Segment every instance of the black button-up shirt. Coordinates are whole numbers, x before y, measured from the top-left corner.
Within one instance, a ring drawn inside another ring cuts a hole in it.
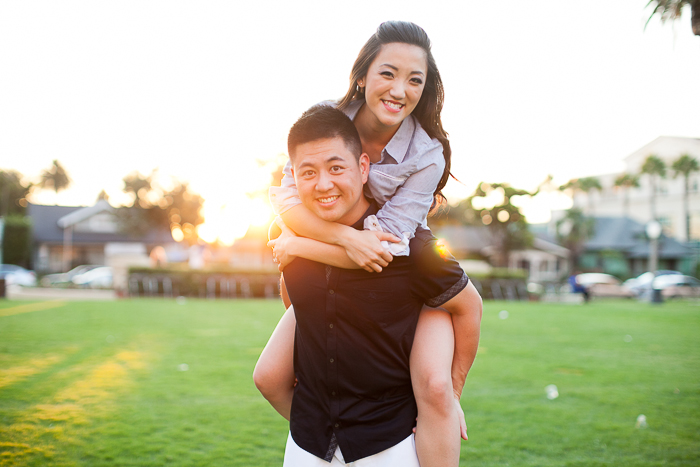
[[[336,268],[298,257],[284,269],[286,287],[293,305],[297,322],[294,352],[294,368],[298,383],[294,391],[290,428],[293,439],[301,449],[330,462],[337,442],[347,463],[378,453],[395,445],[412,433],[417,412],[409,371],[409,359],[419,313],[423,305],[439,306],[458,294],[468,284],[468,278],[453,258],[441,256],[436,247],[436,240],[428,230],[419,230],[411,241],[409,256],[397,257],[380,273]],[[362,229],[363,219],[377,211],[377,205],[373,204],[354,227]]]

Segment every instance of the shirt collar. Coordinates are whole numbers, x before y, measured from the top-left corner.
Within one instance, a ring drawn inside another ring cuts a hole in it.
[[[401,124],[399,128],[392,138],[383,150],[383,154],[385,153],[394,159],[397,163],[401,163],[404,159],[406,155],[415,130],[416,126],[413,116],[409,115]],[[358,99],[350,103],[346,109],[346,114],[353,122],[359,110],[366,101],[363,99]]]
[[[368,197],[369,206],[365,212],[358,221],[350,226],[357,230],[364,230],[364,221],[368,216],[376,214],[379,210],[379,207],[376,202],[372,199]]]

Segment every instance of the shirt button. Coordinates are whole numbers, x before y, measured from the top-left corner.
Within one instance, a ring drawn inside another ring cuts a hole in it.
[[[340,426],[337,422],[334,426],[336,428],[338,428]]]
[[[330,363],[334,363],[334,359],[332,358],[330,358]]]
[[[330,295],[334,294],[334,290],[332,289],[330,289],[329,292],[329,294],[332,294]]]
[[[336,393],[334,390],[331,394],[333,395],[331,396],[335,396],[336,394]]]
[[[331,324],[329,326],[332,330],[334,326],[335,325]]]

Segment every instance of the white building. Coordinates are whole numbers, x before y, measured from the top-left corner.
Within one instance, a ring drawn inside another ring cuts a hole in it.
[[[684,180],[682,174],[675,178],[670,165],[683,154],[688,154],[700,162],[700,138],[675,137],[661,136],[637,150],[625,158],[625,173],[640,174],[642,165],[649,155],[656,155],[667,164],[667,176],[657,182],[656,208],[657,219],[664,227],[664,233],[680,241],[685,241],[686,223],[683,204]],[[577,193],[574,197],[574,206],[581,208],[587,215],[610,217],[625,216],[630,217],[642,223],[646,223],[652,220],[651,207],[651,176],[644,174],[640,175],[640,187],[628,189],[614,187],[615,179],[622,173],[610,173],[597,176],[602,186],[602,191],[592,190],[589,194]],[[689,188],[690,231],[692,240],[700,240],[700,172],[691,174]],[[625,213],[625,196],[628,196],[628,209]]]

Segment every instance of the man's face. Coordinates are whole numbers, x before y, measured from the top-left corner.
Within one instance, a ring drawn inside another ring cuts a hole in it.
[[[367,180],[369,168],[369,157],[363,153],[359,161],[347,147],[341,138],[337,138],[323,139],[302,144],[296,147],[292,170],[301,201],[310,210],[322,219],[347,225],[355,223],[364,213],[369,205],[363,195],[363,185]]]

